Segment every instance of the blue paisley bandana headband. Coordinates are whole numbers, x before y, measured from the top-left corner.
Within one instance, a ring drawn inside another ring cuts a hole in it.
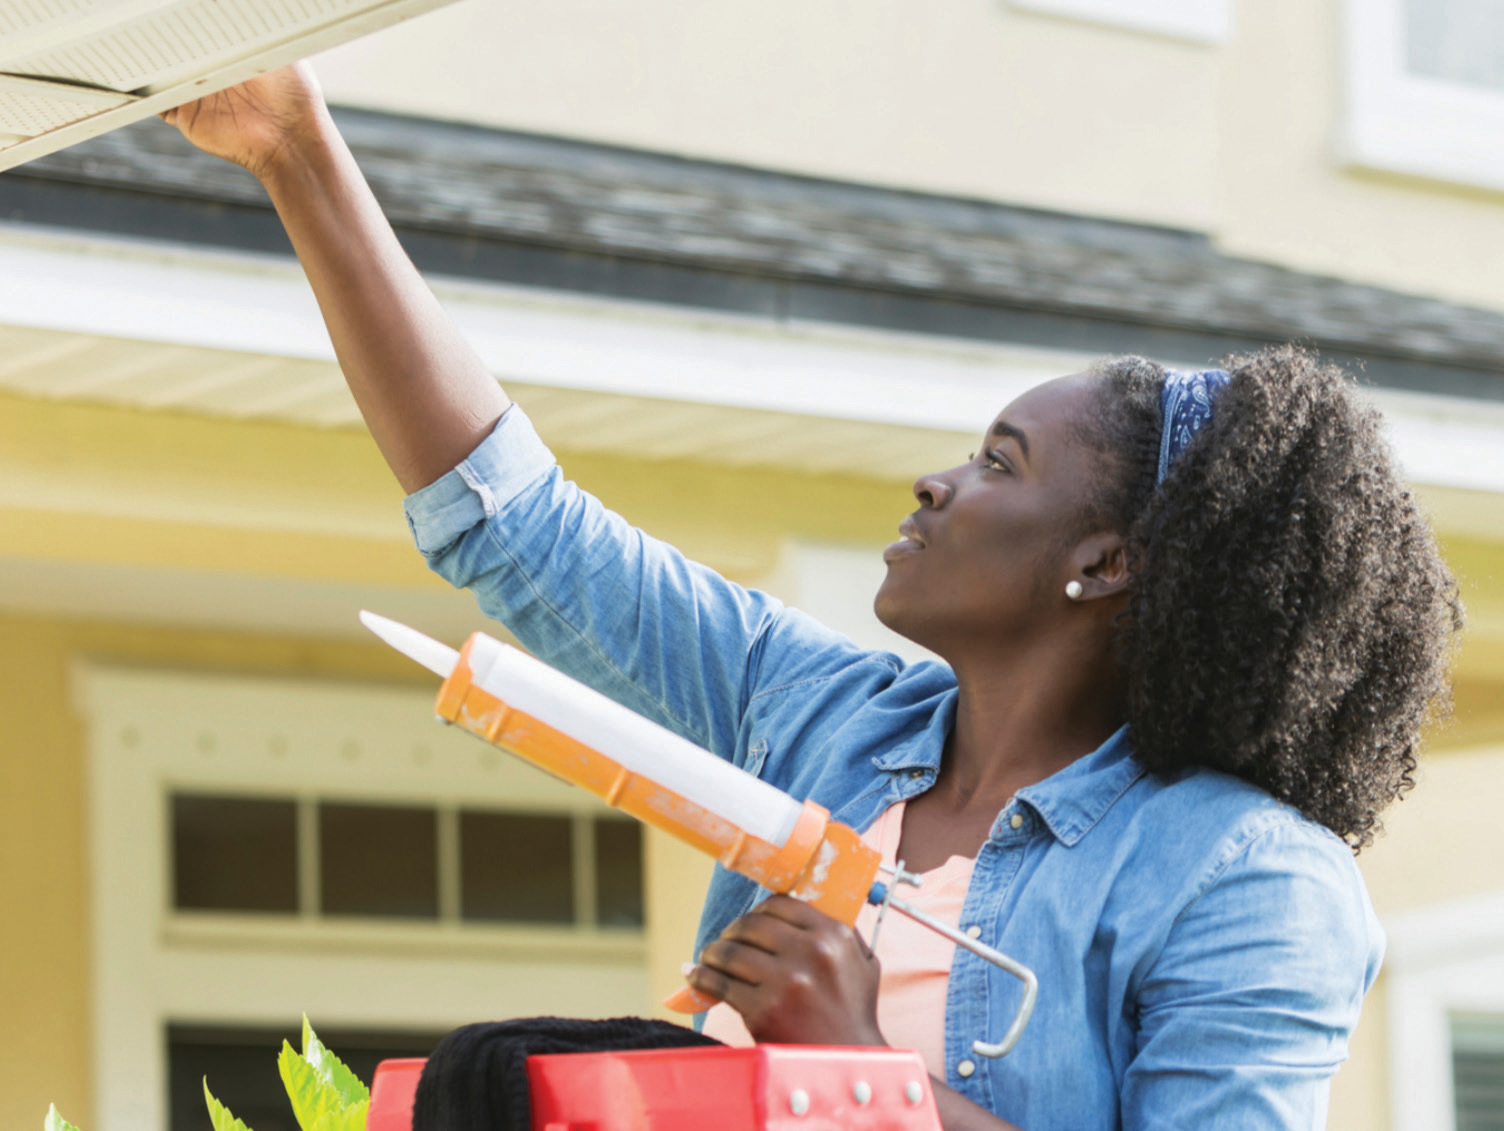
[[[1230,375],[1224,370],[1216,369],[1193,372],[1167,371],[1161,399],[1163,422],[1156,485],[1162,483],[1171,464],[1188,445],[1196,432],[1212,418],[1213,402],[1218,392],[1230,381]]]

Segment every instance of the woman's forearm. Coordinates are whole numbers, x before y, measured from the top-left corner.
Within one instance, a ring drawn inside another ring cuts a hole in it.
[[[509,403],[504,392],[460,334],[404,252],[332,120],[322,111],[311,126],[290,138],[256,170],[282,220],[319,303],[340,364],[373,437],[403,488],[410,492],[431,483],[460,462],[490,430]]]

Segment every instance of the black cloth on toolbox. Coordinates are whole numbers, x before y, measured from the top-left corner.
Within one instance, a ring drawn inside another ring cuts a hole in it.
[[[632,1017],[593,1020],[541,1017],[463,1026],[444,1037],[425,1064],[415,1097],[412,1131],[531,1131],[530,1093],[525,1064],[528,1055],[720,1045],[718,1041],[681,1026],[662,1021]]]

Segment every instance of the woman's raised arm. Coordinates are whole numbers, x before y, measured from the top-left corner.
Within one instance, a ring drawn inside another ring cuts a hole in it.
[[[275,71],[162,115],[199,148],[245,167],[263,183],[287,231],[319,303],[340,364],[373,437],[404,490],[412,493],[453,469],[488,434],[510,401],[458,332],[404,252],[329,115],[311,68],[301,64]]]

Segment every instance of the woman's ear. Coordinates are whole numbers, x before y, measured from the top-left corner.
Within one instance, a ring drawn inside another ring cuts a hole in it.
[[[1084,539],[1078,544],[1072,557],[1075,568],[1072,580],[1080,585],[1080,594],[1073,599],[1082,600],[1110,597],[1126,591],[1131,581],[1128,547],[1122,536],[1111,532],[1099,532]]]

